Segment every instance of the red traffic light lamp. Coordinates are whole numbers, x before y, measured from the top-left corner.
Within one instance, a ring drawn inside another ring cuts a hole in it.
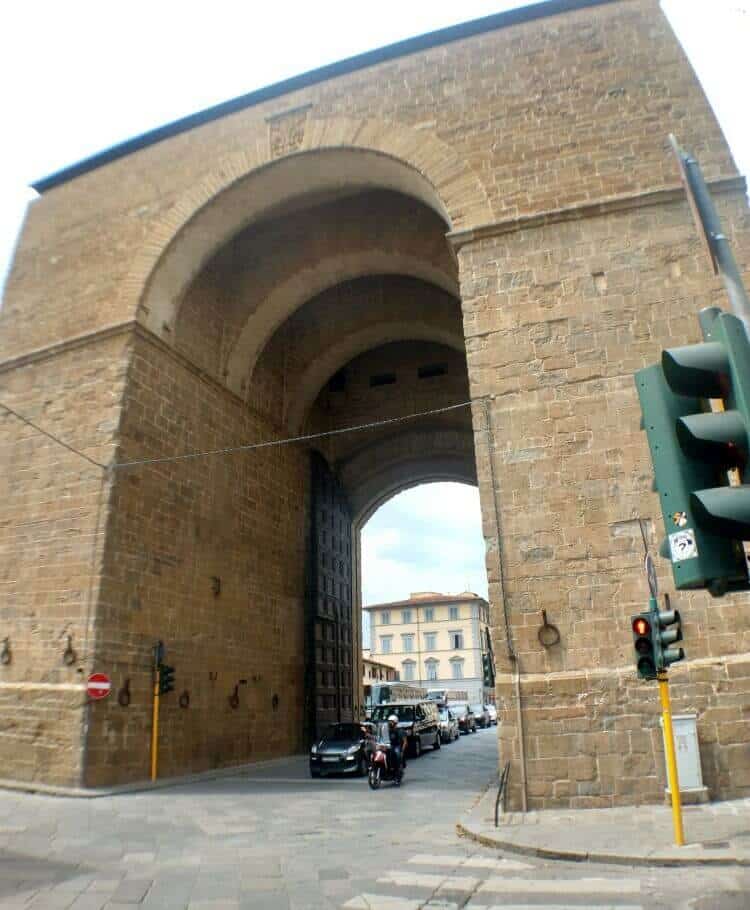
[[[652,680],[657,678],[657,668],[653,642],[651,618],[650,613],[642,613],[632,618],[631,623],[634,639],[634,647],[636,652],[637,670],[640,677],[644,679]]]

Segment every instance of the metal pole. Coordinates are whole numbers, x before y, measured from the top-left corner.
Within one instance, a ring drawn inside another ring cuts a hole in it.
[[[679,147],[674,136],[670,135],[670,142],[679,163],[685,187],[697,227],[707,246],[714,270],[721,276],[734,314],[743,321],[750,332],[750,302],[728,240],[724,233],[709,190],[705,182],[697,159]]]
[[[683,827],[680,789],[674,741],[667,671],[663,670],[658,672],[658,680],[663,716],[664,733],[669,790],[670,790],[675,842],[676,846],[684,846],[685,842]]]
[[[154,675],[153,706],[152,735],[151,750],[151,781],[157,780],[158,754],[158,735],[159,701],[160,697],[159,686],[159,680],[158,647],[155,654]]]
[[[494,461],[495,439],[490,400],[484,397],[485,428],[488,450],[488,458],[497,545],[497,561],[498,583],[502,605],[508,658],[513,668],[519,748],[522,808],[524,815],[528,810],[527,774],[523,722],[523,714],[520,676],[521,672],[520,660],[515,652],[507,602],[505,592],[505,583],[502,553],[502,541],[498,500],[498,491],[495,478]]]

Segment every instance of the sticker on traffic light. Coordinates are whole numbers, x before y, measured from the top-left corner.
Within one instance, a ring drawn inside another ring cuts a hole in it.
[[[698,549],[694,531],[690,529],[669,534],[669,544],[672,563],[698,558]]]

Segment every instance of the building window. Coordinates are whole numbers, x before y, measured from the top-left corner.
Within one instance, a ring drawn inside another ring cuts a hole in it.
[[[405,652],[414,652],[414,634],[404,634],[401,636],[402,642],[402,650]]]
[[[381,611],[380,617],[381,625],[386,625],[390,624],[390,611]]]
[[[403,668],[403,679],[406,681],[413,681],[415,678],[415,661],[408,660],[403,662],[402,666]]]
[[[425,641],[425,649],[429,651],[436,650],[437,648],[437,632],[432,632],[430,633],[425,633],[424,637]]]
[[[385,654],[391,653],[392,641],[392,636],[381,636],[380,640],[381,648],[381,652]]]
[[[425,660],[426,677],[428,681],[436,681],[438,678],[438,660]]]
[[[424,609],[424,622],[434,622],[434,608],[430,607]]]
[[[407,624],[412,622],[412,611],[409,609],[405,610],[402,610],[401,616],[402,618],[402,623]]]
[[[449,620],[459,620],[459,608],[456,606],[451,606],[449,609]]]
[[[451,660],[452,674],[452,679],[463,679],[463,660]]]
[[[460,631],[449,631],[450,645],[453,650],[463,649],[464,645],[463,640],[463,633]]]

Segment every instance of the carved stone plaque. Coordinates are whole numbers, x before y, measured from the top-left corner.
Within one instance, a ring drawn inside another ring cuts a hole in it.
[[[311,105],[305,106],[285,111],[267,118],[269,130],[269,145],[271,157],[275,158],[290,154],[298,150],[303,144],[308,113]]]

